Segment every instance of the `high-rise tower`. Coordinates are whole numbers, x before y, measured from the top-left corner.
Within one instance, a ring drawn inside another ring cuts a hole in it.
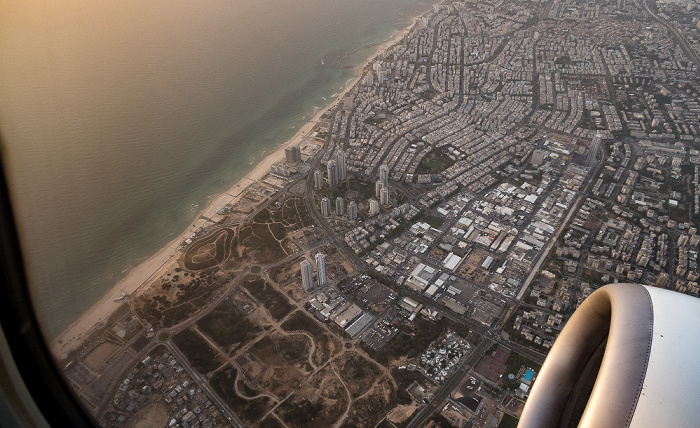
[[[384,164],[380,166],[379,171],[380,180],[383,186],[388,188],[389,169],[387,165]]]
[[[307,260],[303,260],[300,264],[302,277],[302,284],[305,291],[307,292],[313,288],[313,284],[312,269],[311,263]]]
[[[314,188],[319,189],[323,188],[323,174],[321,171],[317,170],[315,171],[314,172]]]
[[[324,197],[321,201],[321,212],[323,216],[327,217],[331,215],[331,205],[330,200],[328,197]]]
[[[387,188],[382,188],[380,194],[380,201],[381,205],[385,205],[385,206],[389,204],[389,189]]]
[[[357,218],[357,213],[358,209],[357,204],[355,201],[351,201],[348,205],[348,219],[351,220],[356,220]]]
[[[335,201],[335,205],[336,213],[337,216],[343,216],[345,213],[345,206],[344,199],[341,197],[337,197]]]
[[[379,214],[380,210],[379,206],[379,202],[375,199],[369,199],[369,208],[370,216],[373,216]]]
[[[381,180],[377,180],[375,183],[375,196],[376,198],[380,198],[382,189],[384,188],[384,186]]]
[[[593,139],[587,155],[586,164],[589,168],[590,167],[594,166],[599,149],[602,138],[602,136],[600,133],[596,133]]]
[[[338,183],[338,168],[336,160],[330,160],[327,165],[327,167],[329,187],[335,187]]]
[[[317,272],[318,283],[320,287],[321,286],[325,285],[327,281],[326,277],[325,260],[325,255],[319,252],[315,257]]]
[[[342,150],[338,150],[336,155],[336,159],[338,171],[338,178],[341,183],[347,179],[346,154]]]
[[[301,151],[299,145],[295,146],[285,147],[285,152],[286,162],[291,165],[295,165],[297,163],[301,161]]]

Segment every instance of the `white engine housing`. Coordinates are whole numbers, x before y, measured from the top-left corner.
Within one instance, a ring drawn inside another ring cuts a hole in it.
[[[601,288],[586,299],[568,322],[552,348],[533,387],[519,423],[520,428],[567,427],[600,428],[640,427],[700,427],[700,331],[700,299],[667,290],[633,284],[612,284]]]

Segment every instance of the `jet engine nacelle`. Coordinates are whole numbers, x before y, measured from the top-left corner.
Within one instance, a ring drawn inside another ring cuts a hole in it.
[[[599,428],[644,427],[700,427],[700,299],[667,290],[633,284],[612,284],[597,290],[586,299],[573,315],[554,344],[531,391],[518,426],[522,428],[567,427]]]

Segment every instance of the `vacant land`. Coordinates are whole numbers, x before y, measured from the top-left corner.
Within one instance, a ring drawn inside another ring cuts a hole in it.
[[[276,418],[272,416],[268,416],[257,426],[260,428],[284,428],[284,427]]]
[[[330,367],[326,367],[303,384],[299,391],[283,403],[279,410],[279,414],[289,427],[304,427],[308,426],[329,427],[341,417],[348,405],[347,394],[342,384]]]
[[[264,397],[253,399],[245,399],[241,397],[236,393],[235,386],[237,375],[237,369],[230,365],[228,365],[213,375],[209,383],[214,390],[239,417],[252,423],[256,422],[271,409],[274,403],[271,399]]]
[[[378,367],[372,362],[368,360],[361,355],[355,352],[349,352],[336,359],[333,363],[337,368],[339,373],[345,381],[349,388],[353,398],[358,397],[367,392],[374,382],[380,377],[381,373]]]
[[[278,321],[290,313],[293,307],[289,302],[286,297],[275,289],[263,279],[257,276],[249,276],[243,280],[241,284],[253,297],[263,304],[273,318]]]
[[[167,273],[145,293],[134,299],[131,304],[134,311],[138,316],[157,327],[171,327],[191,317],[204,306],[213,292],[223,287],[232,277],[219,271],[211,270],[190,273],[179,268],[175,268]]]
[[[173,336],[172,340],[183,353],[192,366],[199,372],[203,374],[209,373],[222,365],[224,361],[218,353],[212,349],[205,339],[201,337],[198,333],[191,328],[188,328]]]
[[[298,302],[307,295],[306,294],[302,287],[301,270],[299,263],[303,259],[299,257],[288,262],[269,269],[268,274],[271,280],[275,282],[291,297]]]
[[[161,404],[155,403],[142,408],[132,417],[127,426],[129,428],[148,428],[167,425],[168,419],[168,410]]]
[[[223,301],[197,323],[199,330],[204,333],[223,349],[227,349],[229,353],[238,348],[243,346],[253,339],[261,332],[261,328],[250,321],[227,301]]]
[[[342,349],[341,343],[310,317],[301,311],[296,311],[281,325],[282,329],[289,332],[296,331],[304,331],[310,334],[313,338],[316,346],[312,360],[318,367]]]
[[[99,345],[94,349],[84,358],[83,362],[87,367],[93,371],[97,371],[120,347],[120,346],[114,343],[106,342]]]
[[[248,351],[253,354],[268,367],[262,376],[259,385],[273,395],[279,398],[283,398],[299,386],[301,382],[311,369],[308,365],[308,340],[305,336],[297,335],[289,337],[278,334],[272,334],[264,337],[254,344]]]
[[[383,381],[378,383],[365,395],[354,402],[348,417],[344,422],[343,427],[374,427],[385,415],[389,410],[391,403],[391,398],[393,391],[391,387],[391,383],[387,381]]]

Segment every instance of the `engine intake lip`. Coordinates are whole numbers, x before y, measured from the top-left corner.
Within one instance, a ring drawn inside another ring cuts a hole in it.
[[[621,428],[630,426],[643,387],[652,346],[654,316],[651,296],[645,287],[634,284],[612,284],[601,288],[589,296],[577,310],[562,331],[552,348],[532,389],[519,424],[520,428],[571,427]]]

